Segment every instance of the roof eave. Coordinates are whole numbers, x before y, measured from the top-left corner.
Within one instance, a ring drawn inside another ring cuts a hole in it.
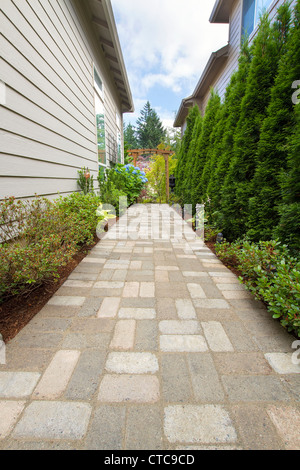
[[[210,17],[210,23],[225,24],[229,24],[232,6],[235,0],[216,0],[213,10]]]
[[[195,89],[193,94],[189,97],[182,100],[181,105],[175,118],[174,127],[181,127],[188,113],[189,107],[195,103],[201,101],[207,92],[210,87],[210,85],[219,72],[225,61],[227,61],[229,54],[229,45],[226,46],[211,54],[210,58]]]
[[[111,75],[114,81],[122,106],[122,113],[129,113],[134,112],[134,107],[133,100],[128,78],[124,60],[111,3],[111,0],[88,0],[82,4],[87,9],[89,9],[90,20],[94,28],[96,39],[101,47]]]
[[[177,128],[181,127],[184,121],[188,114],[189,108],[193,106],[194,102],[193,101],[192,96],[182,100],[181,104],[176,116],[173,126],[175,128]]]

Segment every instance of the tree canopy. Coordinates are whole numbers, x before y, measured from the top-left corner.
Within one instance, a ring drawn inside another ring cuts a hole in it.
[[[129,148],[136,149],[141,148],[139,149],[148,148],[155,149],[162,142],[166,140],[167,134],[166,129],[164,129],[163,125],[156,111],[151,106],[150,102],[148,100],[142,109],[139,117],[136,122],[136,126],[129,124],[124,127],[124,139],[127,143]]]

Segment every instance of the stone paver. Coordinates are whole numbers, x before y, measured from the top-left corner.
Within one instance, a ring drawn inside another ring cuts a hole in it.
[[[50,364],[44,373],[42,378],[32,394],[33,399],[54,399],[60,397],[64,391],[68,383],[80,356],[80,351],[73,351],[63,350],[57,352]]]
[[[136,353],[134,352],[110,352],[106,364],[106,370],[117,373],[133,374],[137,374],[154,373],[158,371],[158,362],[156,357],[153,353],[141,352]]]
[[[159,390],[159,382],[156,376],[144,375],[128,375],[124,374],[120,375],[110,375],[106,374],[103,379],[100,386],[98,400],[102,402],[115,403],[129,402],[140,403],[149,403],[158,401],[160,395]]]
[[[136,322],[135,320],[120,320],[116,325],[113,338],[110,344],[110,349],[119,349],[123,350],[132,349],[134,345],[135,338]]]
[[[40,373],[20,372],[0,372],[0,398],[23,398],[29,396],[32,392],[37,383],[40,378]]]
[[[5,438],[10,432],[13,428],[19,416],[23,410],[26,402],[8,401],[0,401],[0,414],[1,418],[0,423],[0,440]]]
[[[300,371],[298,343],[240,283],[237,277],[221,263],[174,210],[167,205],[143,205],[131,207],[105,235],[73,272],[47,304],[17,336],[1,349],[0,372],[0,450],[13,449],[144,450],[175,451],[219,450],[300,450]]]
[[[202,322],[202,327],[204,331],[204,334],[209,345],[212,351],[216,352],[227,351],[233,351],[233,347],[230,342],[227,336],[221,323],[219,322],[212,321],[210,322]]]
[[[164,427],[166,436],[170,442],[197,443],[224,443],[235,442],[237,438],[236,432],[231,421],[228,413],[223,407],[216,405],[182,405],[178,406],[169,406],[165,408],[165,416]]]
[[[13,437],[18,438],[55,439],[66,439],[75,440],[83,438],[86,433],[91,413],[91,407],[88,403],[65,402],[53,402],[45,401],[37,402],[33,401],[26,409],[21,419],[18,423],[13,432]]]

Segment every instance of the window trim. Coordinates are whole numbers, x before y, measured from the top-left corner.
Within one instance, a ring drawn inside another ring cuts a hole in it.
[[[106,147],[107,141],[107,132],[105,124],[105,114],[104,91],[104,85],[95,63],[92,63],[93,80],[94,100],[95,125],[95,131],[97,151],[97,161],[98,165],[104,168],[107,168],[107,151]],[[98,134],[97,123],[96,102],[97,97],[103,106],[104,116],[104,129],[105,137],[104,135],[105,143],[105,163],[99,162],[98,143]],[[95,77],[97,76],[101,83],[101,89],[99,86]]]
[[[254,0],[255,4],[254,18],[253,21],[253,28],[252,32],[251,32],[248,37],[250,43],[251,41],[255,35],[257,33],[260,22],[258,21],[256,22],[258,4],[258,0]],[[245,1],[243,0],[242,5],[241,25],[241,39],[244,37],[245,33],[243,29],[244,15],[244,9]],[[269,14],[270,14],[276,4],[276,0],[272,0],[268,8],[264,10]]]

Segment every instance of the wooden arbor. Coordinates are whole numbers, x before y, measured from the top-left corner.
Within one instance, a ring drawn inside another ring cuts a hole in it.
[[[166,192],[167,202],[169,199],[170,188],[169,181],[169,159],[168,157],[173,154],[174,154],[174,152],[169,150],[156,148],[158,149],[134,149],[128,150],[128,155],[133,157],[133,162],[135,167],[136,166],[138,157],[144,155],[160,155],[164,156],[165,161],[166,177]]]

